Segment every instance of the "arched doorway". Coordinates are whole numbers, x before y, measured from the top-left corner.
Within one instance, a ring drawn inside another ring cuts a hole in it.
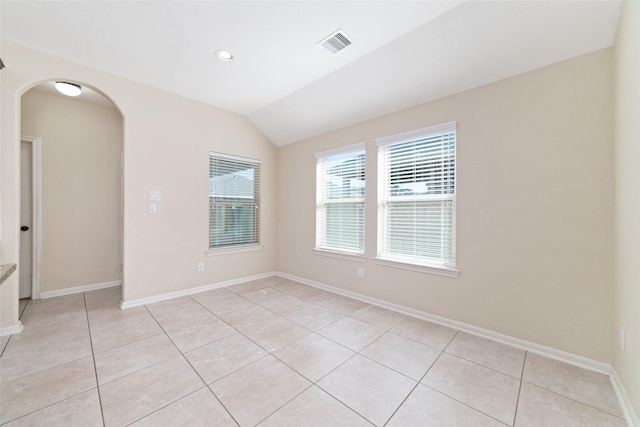
[[[31,282],[31,295],[25,294],[29,286],[21,282],[20,297],[45,298],[120,285],[122,280],[122,187],[123,117],[116,105],[106,96],[87,85],[75,83],[83,89],[78,97],[65,96],[54,88],[54,81],[38,83],[21,96],[21,144],[31,145],[31,150],[23,150],[31,159],[34,195],[25,194],[21,185],[21,199],[32,199],[32,206],[21,201],[21,222],[31,218],[31,224],[21,224],[21,248],[24,240],[33,244],[33,250],[20,252],[20,264],[31,270],[33,274],[19,274]],[[26,215],[22,215],[22,210],[31,209]],[[21,159],[21,163],[26,165],[28,161]]]

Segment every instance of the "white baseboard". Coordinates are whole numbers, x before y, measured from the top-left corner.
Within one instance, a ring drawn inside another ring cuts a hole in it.
[[[8,327],[0,328],[0,336],[12,335],[13,334],[19,333],[23,330],[23,326],[20,320],[19,322],[18,320],[17,324]]]
[[[277,272],[278,276],[309,285],[321,289],[365,302],[374,305],[414,317],[426,320],[509,345],[582,368],[608,375],[624,414],[629,427],[640,427],[638,419],[615,368],[609,364],[570,353],[496,332],[450,319],[413,309],[328,285],[285,273]]]
[[[582,368],[608,375],[611,381],[622,408],[623,412],[630,427],[640,427],[638,420],[615,369],[612,365],[535,343],[520,339],[468,324],[428,313],[342,289],[296,276],[280,272],[271,272],[258,275],[250,276],[163,294],[139,299],[120,302],[120,308],[125,309],[143,305],[229,286],[253,280],[257,280],[275,275],[302,283],[321,289],[414,317],[426,320],[509,345]]]
[[[121,309],[125,309],[170,299],[180,297],[229,286],[249,281],[256,280],[276,275],[275,272],[261,274],[237,279],[235,279],[201,286],[173,292],[158,295],[144,298],[127,301],[123,301],[119,304]]]
[[[610,373],[611,365],[573,354],[506,335],[490,330],[421,311],[338,288],[332,286],[283,273],[277,273],[278,276],[297,281],[311,286],[356,299],[374,305],[445,326],[483,337],[538,354],[577,366],[608,375]]]
[[[52,291],[40,292],[40,298],[44,299],[67,295],[102,289],[107,288],[120,286],[122,281],[118,280],[117,281],[113,281],[79,286],[61,289]]]
[[[615,392],[621,405],[621,408],[629,426],[630,427],[640,427],[640,419],[634,409],[624,387],[620,378],[615,368],[611,367],[610,378],[612,384]]]

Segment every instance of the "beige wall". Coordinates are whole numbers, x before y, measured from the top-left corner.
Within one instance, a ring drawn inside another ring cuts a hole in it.
[[[120,171],[122,143],[122,118],[116,109],[80,101],[60,95],[47,93],[34,89],[26,93],[21,100],[21,134],[41,137],[42,229],[40,292],[46,292],[71,287],[95,284],[120,280],[121,248],[121,194]]]
[[[124,164],[125,178],[124,201],[124,300],[127,301],[273,271],[275,267],[276,147],[245,117],[33,50],[2,40],[2,59],[7,66],[0,74],[2,116],[0,120],[2,214],[2,262],[16,262],[18,251],[18,174],[21,95],[37,83],[62,78],[93,86],[114,101],[124,117]],[[208,247],[208,154],[211,150],[262,160],[262,251],[207,257],[205,253]],[[17,323],[17,277],[15,273],[2,287],[0,305],[2,312],[0,327],[8,327]],[[158,204],[158,214],[148,214],[148,190],[160,190],[163,198]],[[196,272],[196,266],[199,261],[205,262],[205,272]]]
[[[601,361],[611,362],[612,270],[612,176],[612,49],[606,49],[449,97],[371,120],[278,149],[278,269],[284,272],[516,337]],[[373,261],[376,251],[376,138],[455,120],[458,126],[457,257],[460,276],[455,279],[376,265]],[[366,264],[314,255],[315,203],[315,152],[365,141],[367,146]],[[365,279],[357,279],[357,267],[365,266]]]
[[[640,2],[624,2],[621,14],[615,50],[615,129],[616,139],[615,162],[616,167],[615,184],[616,201],[615,232],[615,260],[614,327],[616,332],[616,339],[613,344],[614,352],[614,365],[623,383],[636,414],[640,414],[640,160],[640,54]],[[621,350],[619,343],[619,327],[625,328],[625,351]]]

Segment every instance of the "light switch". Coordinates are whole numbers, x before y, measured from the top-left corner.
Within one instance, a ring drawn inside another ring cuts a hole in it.
[[[160,201],[161,199],[161,192],[159,191],[150,191],[149,194],[149,200],[152,201]]]
[[[149,213],[151,214],[155,214],[157,212],[157,208],[156,204],[151,203],[150,205],[149,203]]]

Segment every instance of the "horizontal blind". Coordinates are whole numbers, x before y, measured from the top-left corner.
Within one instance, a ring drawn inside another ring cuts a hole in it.
[[[364,211],[365,189],[365,157],[364,144],[359,144],[348,149],[317,154],[317,203],[316,228],[317,232],[316,247],[320,249],[331,250],[357,254],[364,254],[364,236],[365,216]]]
[[[258,161],[214,153],[210,153],[209,169],[209,248],[218,248],[258,244],[260,231],[260,165]]]
[[[388,138],[379,142],[379,241],[378,256],[382,258],[418,264],[431,264],[451,267],[455,266],[455,150],[456,140],[455,123],[397,136]]]

